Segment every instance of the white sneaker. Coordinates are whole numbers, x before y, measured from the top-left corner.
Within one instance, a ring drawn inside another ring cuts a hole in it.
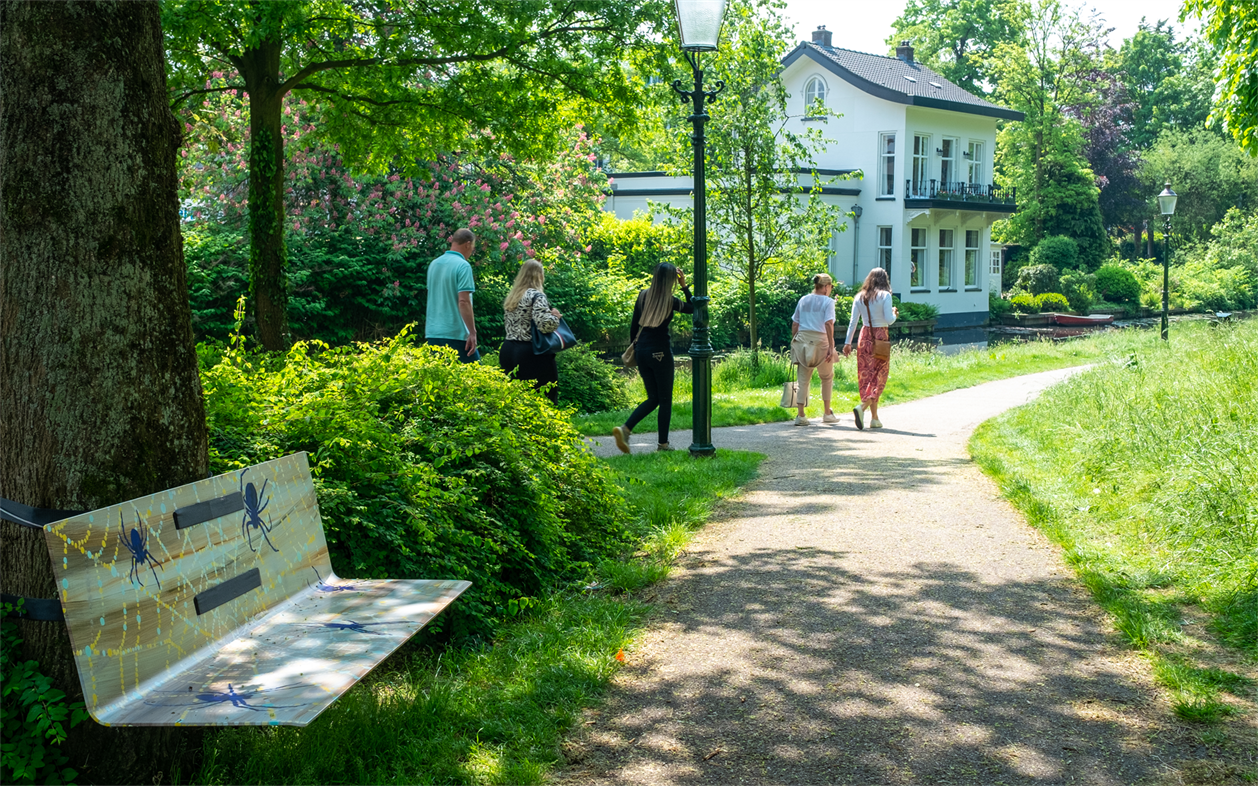
[[[882,428],[883,426],[880,420],[876,419],[872,419],[870,423],[870,428]]]
[[[838,416],[832,413],[826,413],[822,419],[824,423],[838,423],[839,421]]]
[[[797,416],[794,421],[795,426],[806,426],[811,424],[810,420],[804,416]]]
[[[858,430],[863,430],[864,426],[863,421],[863,407],[856,407],[852,409],[854,417],[855,424]]]
[[[613,435],[617,448],[626,454],[630,454],[630,444],[629,440],[631,435],[629,429],[622,426],[613,427]]]

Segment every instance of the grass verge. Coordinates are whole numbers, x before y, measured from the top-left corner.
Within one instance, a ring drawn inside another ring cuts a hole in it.
[[[886,404],[908,401],[996,380],[1099,361],[1151,347],[1159,340],[1153,331],[1117,330],[1065,342],[1037,341],[1004,344],[950,354],[899,344],[893,350],[891,371],[882,402]],[[713,427],[725,427],[794,419],[795,410],[778,407],[782,383],[795,377],[786,355],[763,352],[759,369],[751,365],[749,351],[741,351],[718,363],[713,372]],[[858,403],[855,355],[835,364],[833,411],[843,415]],[[690,373],[679,371],[674,392],[671,429],[680,432],[692,427],[692,379]],[[574,426],[587,436],[608,435],[613,427],[624,423],[633,408],[574,416]],[[807,413],[813,418],[822,415],[819,380],[814,376]],[[634,433],[658,431],[657,413],[651,414],[639,424]],[[631,387],[637,397],[645,397],[636,379]]]
[[[1184,721],[1208,723],[1255,709],[1258,661],[1258,321],[1230,327],[1184,324],[1175,328],[1169,347],[1159,341],[1139,348],[1121,362],[1106,363],[1049,390],[1032,403],[981,425],[971,440],[971,454],[1033,523],[1064,548],[1065,556],[1127,641],[1150,659],[1156,680],[1168,690],[1174,713]]]
[[[307,728],[233,728],[215,732],[207,742],[202,767],[194,781],[211,784],[451,783],[538,784],[561,756],[559,742],[584,709],[595,702],[618,667],[617,653],[629,645],[647,617],[648,606],[634,598],[632,593],[664,577],[694,530],[706,523],[715,504],[752,479],[763,455],[719,449],[713,459],[696,461],[683,451],[612,458],[634,518],[640,549],[622,559],[597,565],[597,580],[606,590],[560,589],[529,608],[518,621],[506,626],[491,646],[400,653],[351,690]]]

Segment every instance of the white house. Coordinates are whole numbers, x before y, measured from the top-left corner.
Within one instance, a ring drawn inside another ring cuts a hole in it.
[[[849,212],[847,231],[832,235],[831,275],[844,282],[860,281],[876,265],[889,271],[893,288],[903,299],[932,303],[940,308],[939,328],[982,325],[988,318],[988,287],[999,289],[1000,251],[990,240],[991,224],[1015,211],[1015,196],[992,185],[992,163],[998,120],[1023,120],[1023,115],[970,94],[914,60],[912,47],[902,43],[895,58],[831,47],[831,33],[822,26],[784,58],[781,76],[788,94],[795,132],[821,120],[806,118],[805,108],[818,98],[842,118],[826,120],[823,133],[831,142],[817,157],[818,174],[825,177],[861,170],[864,179],[835,180],[823,188],[823,199]],[[691,178],[670,177],[658,172],[616,173],[606,208],[624,219],[647,209],[647,201],[690,204]]]

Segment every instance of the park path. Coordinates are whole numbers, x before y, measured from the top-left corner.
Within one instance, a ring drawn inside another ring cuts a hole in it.
[[[1151,689],[1142,662],[1111,639],[1095,606],[1064,564],[1059,550],[1031,528],[969,459],[966,444],[977,424],[1029,399],[1074,372],[1062,370],[1009,379],[882,409],[883,430],[856,431],[849,411],[837,426],[772,424],[716,430],[715,445],[767,453],[759,478],[697,537],[669,581],[656,591],[657,616],[611,687],[608,699],[564,745],[568,766],[555,775],[563,783],[689,784],[694,783],[1049,783],[1132,784],[1173,779],[1174,760],[1192,756]],[[654,448],[654,433],[634,437],[634,452]],[[605,455],[616,451],[608,438],[594,449]]]

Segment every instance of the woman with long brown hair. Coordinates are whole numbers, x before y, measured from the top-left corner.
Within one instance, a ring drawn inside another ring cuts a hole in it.
[[[640,373],[648,398],[635,409],[624,425],[613,428],[613,434],[617,447],[624,453],[630,453],[629,440],[633,427],[658,407],[658,450],[670,450],[669,437],[672,398],[675,372],[669,327],[674,313],[691,314],[694,309],[684,273],[670,263],[661,263],[656,266],[651,286],[639,293],[635,304],[631,325],[631,334]],[[684,302],[672,293],[679,284],[685,297]]]
[[[534,355],[532,340],[532,328],[535,323],[541,333],[552,333],[559,325],[560,312],[551,307],[543,290],[545,269],[535,260],[528,260],[522,266],[504,303],[504,322],[506,337],[499,354],[500,368],[519,379],[533,381],[536,389],[549,385],[544,394],[555,404],[558,400],[558,380],[555,354]]]
[[[857,364],[859,391],[861,402],[853,411],[857,428],[864,429],[863,415],[866,408],[871,412],[871,428],[881,428],[882,424],[878,417],[878,402],[887,382],[889,370],[889,357],[878,357],[875,352],[875,341],[884,342],[889,340],[888,328],[898,318],[898,309],[893,306],[891,289],[886,271],[875,267],[867,276],[859,292],[854,296],[851,316],[843,350],[844,357],[850,356],[852,339],[859,319],[865,323],[860,332],[857,349]]]

